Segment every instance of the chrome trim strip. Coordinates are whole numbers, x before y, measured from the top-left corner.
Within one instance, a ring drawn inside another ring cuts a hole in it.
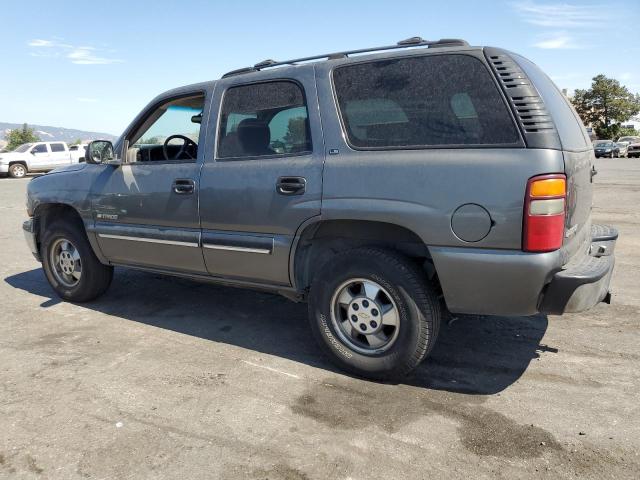
[[[199,243],[190,242],[167,240],[155,239],[138,237],[121,235],[106,234],[98,233],[99,237],[103,238],[134,241],[140,242],[155,243],[160,244],[181,246],[190,247],[199,247]]]
[[[235,251],[249,253],[267,254],[271,254],[271,250],[269,249],[254,248],[231,246],[226,245],[210,244],[203,244],[203,248],[218,250]]]

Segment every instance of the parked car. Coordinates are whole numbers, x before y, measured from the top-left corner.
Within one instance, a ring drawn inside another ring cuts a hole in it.
[[[617,141],[622,142],[629,142],[627,150],[627,156],[630,158],[636,157],[640,157],[640,136],[626,136],[621,138]]]
[[[199,280],[277,292],[297,301],[308,301],[311,332],[329,357],[341,367],[361,376],[379,379],[397,377],[412,370],[432,351],[444,312],[501,315],[559,314],[584,310],[608,301],[617,235],[615,228],[592,224],[591,215],[594,156],[591,143],[575,111],[554,84],[535,64],[516,54],[497,48],[472,47],[462,40],[425,41],[415,37],[397,45],[279,62],[268,61],[228,73],[219,80],[176,88],[155,98],[134,120],[115,144],[105,140],[89,143],[85,163],[60,169],[29,182],[25,237],[54,291],[66,301],[87,302],[107,291],[116,265]]]
[[[603,141],[602,140],[594,142],[594,153],[596,158],[602,157],[606,157],[613,158],[617,156],[619,150],[615,142],[611,140],[607,140]]]
[[[628,142],[631,144],[636,143],[640,143],[640,136],[623,136],[618,139],[618,142]]]
[[[71,158],[76,162],[73,163],[84,162],[87,144],[77,144],[69,146],[69,150]]]
[[[623,158],[628,157],[628,148],[631,142],[619,141],[615,143],[618,151],[618,157]]]
[[[65,142],[37,142],[24,144],[18,147],[12,152],[4,153],[0,155],[0,174],[7,174],[11,177],[16,178],[21,178],[30,172],[46,172],[58,167],[78,163],[78,157],[71,154],[67,145]]]

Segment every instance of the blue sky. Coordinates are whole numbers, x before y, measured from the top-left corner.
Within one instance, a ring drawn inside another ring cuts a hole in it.
[[[586,88],[595,74],[602,73],[617,78],[634,92],[640,92],[640,1],[632,0],[608,2],[490,1],[346,1],[324,0],[316,2],[266,1],[219,2],[196,0],[139,2],[116,0],[93,2],[31,0],[27,2],[4,2],[0,15],[0,121],[42,124],[119,134],[155,94],[180,85],[218,78],[222,73],[269,58],[279,59],[387,44],[418,34],[426,39],[463,38],[472,44],[505,47],[529,58],[542,67],[562,89]]]

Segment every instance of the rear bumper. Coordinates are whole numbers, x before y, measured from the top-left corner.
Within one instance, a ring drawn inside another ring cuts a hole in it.
[[[592,241],[589,253],[576,262],[565,265],[562,270],[555,274],[543,294],[539,309],[540,313],[551,314],[562,314],[568,312],[578,312],[586,310],[601,302],[610,303],[609,286],[615,263],[614,253],[615,245],[618,235],[617,230],[611,227],[596,225],[592,228]]]
[[[37,239],[35,231],[35,226],[32,218],[23,223],[23,231],[27,245],[36,259],[39,263],[41,260],[37,245]]]
[[[532,315],[538,313],[559,314],[587,309],[602,301],[608,301],[608,289],[614,262],[613,252],[618,231],[609,227],[593,225],[591,231],[591,246],[589,254],[578,255],[568,263],[561,250],[544,253],[532,253],[509,250],[492,250],[472,248],[429,247],[448,309],[453,313],[497,315]]]

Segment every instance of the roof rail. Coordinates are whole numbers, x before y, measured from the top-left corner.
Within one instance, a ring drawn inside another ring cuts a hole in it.
[[[402,40],[393,45],[353,50],[300,58],[284,61],[277,61],[270,59],[260,62],[251,67],[247,67],[235,70],[226,73],[221,77],[223,78],[246,73],[258,71],[268,68],[287,65],[295,65],[306,62],[325,59],[326,60],[345,58],[351,55],[404,48],[421,47],[435,48],[440,47],[463,46],[469,46],[467,41],[459,39],[443,39],[432,41],[425,40],[417,36]]]

